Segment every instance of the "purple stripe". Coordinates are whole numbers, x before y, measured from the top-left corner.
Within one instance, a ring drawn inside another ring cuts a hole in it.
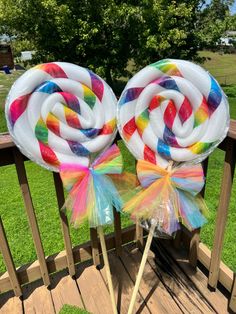
[[[121,106],[128,102],[129,102],[137,98],[138,98],[142,91],[143,91],[144,87],[139,87],[135,88],[131,88],[126,90],[122,96],[119,102],[120,107]]]

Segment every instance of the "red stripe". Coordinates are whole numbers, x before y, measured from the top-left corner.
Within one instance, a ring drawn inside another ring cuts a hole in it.
[[[172,100],[169,100],[169,102],[165,110],[164,115],[164,121],[166,126],[170,129],[172,129],[172,128],[177,111],[175,105]]]
[[[104,86],[102,82],[96,75],[92,74],[89,75],[91,75],[92,89],[92,90],[96,96],[97,96],[100,101],[102,101],[103,96],[104,92]]]
[[[146,160],[154,164],[156,164],[156,159],[155,154],[149,147],[145,145],[144,150],[144,160]]]
[[[111,125],[107,124],[105,124],[99,133],[99,135],[101,135],[112,134],[114,129],[113,128]]]
[[[206,115],[209,115],[209,111],[207,101],[205,97],[203,96],[202,102],[199,108],[202,108],[200,109],[206,113]]]
[[[67,92],[59,92],[60,95],[62,95],[66,103],[69,105],[69,104],[74,105],[78,105],[79,102],[76,96]]]
[[[29,94],[21,96],[12,102],[10,106],[10,117],[12,125],[14,125],[17,120],[22,114],[26,109],[28,102],[29,98],[31,94]]]
[[[59,121],[55,119],[51,120],[50,118],[46,120],[46,124],[48,129],[50,130],[55,134],[59,136],[60,136],[60,130]]]
[[[129,140],[130,138],[136,130],[137,129],[136,127],[135,118],[133,117],[132,119],[127,122],[123,128],[123,130],[125,138]]]
[[[191,116],[192,112],[192,108],[190,103],[188,99],[186,98],[188,97],[185,97],[183,102],[179,110],[179,113],[178,114],[181,121],[183,123]]]
[[[161,102],[163,99],[163,97],[161,97],[157,95],[158,96],[154,96],[151,101],[149,105],[149,111],[151,111],[155,109],[160,106]]]
[[[72,115],[67,116],[66,114],[66,120],[68,125],[72,127],[77,129],[81,129],[81,125],[79,120],[77,116],[76,115],[72,116]]]
[[[61,67],[54,63],[45,63],[47,64],[42,64],[40,67],[41,69],[49,74],[54,78],[67,78],[67,76],[63,69]]]
[[[56,167],[60,165],[60,163],[52,149],[49,146],[45,145],[41,142],[39,142],[39,145],[42,157],[45,162],[51,165],[56,166]]]

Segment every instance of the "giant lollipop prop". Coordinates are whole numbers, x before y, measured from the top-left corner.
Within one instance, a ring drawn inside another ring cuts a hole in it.
[[[97,227],[100,238],[111,298],[114,313],[117,313],[102,225],[113,222],[113,205],[120,211],[121,203],[117,190],[108,175],[122,172],[122,161],[118,147],[114,145],[108,149],[114,139],[116,131],[116,99],[110,87],[99,77],[89,70],[72,64],[60,62],[54,62],[39,65],[25,72],[15,83],[11,89],[6,102],[6,117],[9,131],[19,149],[29,158],[49,170],[60,172],[64,186],[69,192],[69,197],[66,203],[66,207],[72,209],[72,220],[76,226],[87,217],[91,227]],[[102,152],[103,153],[94,160],[94,156]]]
[[[210,154],[225,137],[229,126],[229,112],[227,100],[222,90],[214,78],[199,66],[187,61],[166,59],[147,66],[139,72],[129,81],[122,94],[118,104],[118,124],[120,133],[128,148],[137,160],[137,174],[143,190],[127,203],[124,210],[131,213],[134,218],[142,220],[144,225],[150,227],[149,233],[131,301],[128,314],[132,313],[136,297],[151,243],[155,230],[171,234],[180,228],[180,222],[191,230],[201,226],[205,221],[203,214],[205,207],[204,201],[197,195],[204,185],[204,177],[202,167],[199,163]]]

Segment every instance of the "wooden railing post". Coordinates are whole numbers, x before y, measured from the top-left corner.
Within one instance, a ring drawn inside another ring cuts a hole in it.
[[[13,291],[14,289],[15,296],[21,296],[22,294],[21,286],[19,282],[15,268],[15,267],[12,256],[9,246],[6,236],[2,221],[0,216],[0,250],[2,254],[4,260],[9,276],[12,287]]]
[[[230,300],[229,305],[230,310],[234,312],[232,313],[236,313],[236,278],[234,278],[234,282],[233,287],[231,292],[231,296]]]
[[[23,157],[17,148],[14,148],[14,155],[16,168],[19,182],[21,189],[22,194],[29,223],[31,230],[36,252],[40,265],[41,274],[44,282],[45,286],[50,286],[50,280],[46,263],[45,256],[40,235],[36,217],[34,210],[32,201],[25,169]]]
[[[235,165],[235,158],[236,160],[235,151],[235,147],[234,142],[231,138],[227,138],[226,152],[223,173],[223,181],[222,179],[220,198],[217,213],[216,224],[215,228],[214,241],[211,257],[211,261],[210,265],[208,283],[211,288],[215,289],[217,285],[219,274],[219,269],[223,244],[224,235],[226,224],[229,204],[233,180]]]
[[[173,244],[176,249],[179,249],[181,245],[182,239],[182,230],[177,230],[177,231],[173,239]]]
[[[195,268],[197,267],[198,255],[198,251],[200,240],[200,233],[201,229],[199,228],[195,230],[194,230],[192,234],[192,237],[190,241],[189,250],[189,263]],[[208,163],[208,158],[204,160],[203,165],[202,163],[205,179],[207,175]],[[205,192],[205,188],[206,184],[205,184],[201,192],[201,196],[204,197]]]
[[[98,236],[97,229],[95,228],[90,228],[90,236],[91,242],[92,256],[94,265],[96,266],[100,265],[99,247],[98,242]]]
[[[70,236],[68,220],[66,214],[60,209],[63,207],[65,200],[64,195],[64,191],[63,187],[62,182],[58,173],[53,172],[54,183],[57,197],[58,206],[63,237],[65,247],[68,266],[69,274],[72,276],[76,275],[75,274],[75,267],[72,249],[71,237]]]
[[[197,267],[198,255],[198,251],[200,240],[200,233],[201,229],[199,227],[192,232],[192,235],[189,246],[189,262],[191,266],[195,268]]]
[[[143,250],[144,244],[143,233],[143,229],[141,225],[140,226],[140,222],[137,218],[136,223],[136,238],[135,238],[137,246],[140,250]]]
[[[139,219],[136,219],[136,231],[135,238],[137,247],[142,251],[144,247],[143,231],[143,227],[141,226],[140,221]],[[135,160],[135,170],[137,165],[137,160]]]
[[[116,252],[118,256],[120,256],[122,251],[122,239],[121,222],[120,213],[117,212],[114,207],[113,211],[114,217],[114,226],[115,236]],[[118,132],[115,139],[114,143],[118,146],[118,141],[122,139],[121,138],[119,132]]]
[[[116,252],[118,256],[120,256],[122,251],[122,241],[121,222],[120,213],[113,209],[114,219],[114,224],[115,238]]]

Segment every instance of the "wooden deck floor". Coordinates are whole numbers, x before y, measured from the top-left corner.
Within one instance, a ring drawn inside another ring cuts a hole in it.
[[[189,265],[184,253],[175,250],[169,247],[163,242],[154,241],[153,245],[139,290],[139,296],[135,306],[136,313],[151,313],[155,314],[164,313],[170,314],[187,313],[227,313],[228,299],[218,290],[215,292],[210,292],[207,288],[207,278],[199,268],[196,273]],[[58,313],[64,304],[74,305],[85,309],[94,314],[112,314],[112,313],[104,268],[97,270],[90,261],[77,265],[77,272],[76,279],[72,279],[68,274],[66,270],[51,276],[52,282],[50,289],[44,287],[41,280],[27,285],[23,288],[24,294],[22,300],[13,296],[13,292],[0,295],[0,313],[15,314],[21,313],[34,314],[44,313],[45,314]],[[123,248],[123,253],[121,257],[117,257],[114,251],[109,253],[109,258],[113,279],[118,309],[121,314],[126,314],[127,312],[135,279],[142,255],[140,251],[136,249],[134,244],[130,244]]]

